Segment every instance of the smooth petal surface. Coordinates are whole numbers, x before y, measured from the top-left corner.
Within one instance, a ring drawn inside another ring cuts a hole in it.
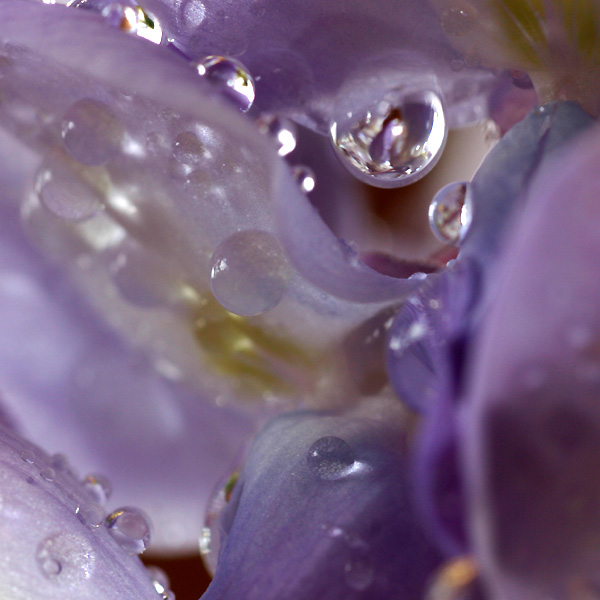
[[[498,274],[498,294],[478,342],[470,393],[461,415],[464,463],[472,513],[471,525],[477,554],[494,597],[519,599],[546,596],[569,598],[597,589],[600,559],[597,542],[600,531],[598,472],[599,413],[598,408],[599,375],[598,342],[600,300],[596,274],[598,246],[597,224],[600,214],[597,199],[600,189],[597,165],[600,155],[598,128],[562,152],[539,173],[528,195],[528,204],[521,223],[517,226]]]
[[[53,459],[34,446],[4,429],[0,428],[0,580],[0,596],[22,600],[97,600],[111,598],[118,600],[157,600],[158,594],[145,568],[138,558],[127,554],[101,522],[106,511],[92,500],[63,460]]]
[[[221,516],[222,542],[215,578],[202,599],[207,600],[290,598],[361,599],[413,598],[422,596],[427,579],[440,560],[417,523],[411,501],[411,488],[407,475],[407,418],[393,402],[371,399],[347,416],[309,413],[289,414],[272,421],[255,440],[244,469]]]

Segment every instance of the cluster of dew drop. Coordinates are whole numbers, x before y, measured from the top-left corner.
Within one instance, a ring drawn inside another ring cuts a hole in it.
[[[48,485],[68,486],[74,483],[84,492],[80,495],[69,494],[73,512],[83,526],[93,531],[104,528],[123,551],[131,555],[140,555],[149,547],[151,535],[151,524],[149,518],[141,509],[129,506],[121,507],[109,512],[105,507],[112,494],[112,487],[108,477],[93,472],[80,479],[64,455],[55,453],[49,460],[29,448],[19,452],[20,459],[29,466],[30,474],[26,475],[26,483],[37,486],[39,480]],[[91,578],[95,570],[97,559],[95,551],[86,537],[70,531],[52,533],[41,540],[37,547],[35,559],[42,576],[58,584],[70,586],[85,582]],[[175,600],[175,596],[169,588],[169,582],[165,573],[156,567],[148,567],[148,574],[161,600]],[[65,477],[71,480],[67,483],[61,480]]]

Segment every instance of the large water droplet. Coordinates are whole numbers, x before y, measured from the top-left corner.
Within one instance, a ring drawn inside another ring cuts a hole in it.
[[[312,471],[319,477],[323,479],[330,480],[336,479],[347,474],[349,470],[355,463],[355,455],[351,446],[341,438],[333,436],[319,438],[310,448],[307,457],[307,462]]]
[[[425,600],[479,600],[485,597],[482,592],[477,573],[477,568],[473,559],[467,556],[461,556],[450,560],[440,567],[434,574],[431,580],[425,595]]]
[[[90,502],[88,503],[84,503],[77,507],[76,511],[75,511],[81,523],[89,527],[94,528],[98,527],[103,523],[105,515],[106,514],[104,508],[99,504],[95,502]]]
[[[279,244],[271,234],[262,231],[250,230],[233,234],[217,247],[211,260],[211,288],[216,299],[228,310],[238,315],[249,316],[261,314],[275,307],[281,301],[286,285],[285,259]]]
[[[466,201],[468,184],[463,182],[455,182],[445,186],[436,193],[429,207],[429,221],[432,232],[441,242],[458,245],[468,231],[472,218],[471,203]]]
[[[105,504],[112,494],[112,487],[108,478],[100,474],[88,474],[82,481],[82,485],[92,500],[97,503],[101,504]]]
[[[350,557],[344,567],[344,578],[346,583],[352,590],[363,591],[369,588],[373,582],[374,576],[374,566],[371,560],[368,556],[366,549],[360,548],[355,548],[350,550]]]
[[[35,186],[35,191],[42,205],[56,216],[69,221],[81,222],[95,215],[103,208],[102,199],[99,193],[89,185],[82,176],[71,169],[65,161],[50,157],[43,164],[36,177]]]
[[[253,78],[248,71],[240,62],[233,58],[222,56],[208,56],[192,64],[199,74],[212,84],[218,87],[223,94],[228,98],[243,112],[248,111],[254,102],[255,94],[255,86]]]
[[[291,153],[296,148],[296,127],[292,121],[284,117],[266,113],[262,115],[256,120],[256,124],[260,132],[271,137],[273,140],[280,156],[285,156]]]
[[[316,184],[316,180],[314,172],[309,167],[302,165],[297,165],[292,168],[292,175],[298,186],[303,193],[309,193],[313,191]]]
[[[74,103],[66,113],[62,123],[61,133],[64,145],[70,154],[77,160],[85,165],[96,166],[105,164],[119,153],[124,136],[124,129],[121,123],[106,104],[98,101],[86,98]]]
[[[146,550],[150,542],[151,532],[151,528],[149,519],[145,513],[139,509],[132,507],[124,507],[114,511],[106,519],[106,524],[112,536],[125,551],[131,554],[141,554]]]
[[[88,541],[81,537],[65,533],[58,533],[43,540],[38,547],[36,554],[36,560],[39,568],[44,577],[66,586],[73,586],[83,583],[92,576],[96,563],[96,555]]]
[[[398,91],[394,94],[390,93],[382,100],[362,112],[349,111],[333,122],[330,129],[331,140],[344,165],[358,178],[374,186],[389,188],[402,186],[413,182],[426,174],[435,164],[439,158],[446,140],[447,128],[442,104],[438,95],[432,91],[416,91],[405,93]]]

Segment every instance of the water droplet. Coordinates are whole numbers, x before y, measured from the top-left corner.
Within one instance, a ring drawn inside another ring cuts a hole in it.
[[[68,533],[58,533],[43,540],[38,547],[36,554],[36,561],[43,576],[66,586],[74,586],[82,583],[91,578],[96,564],[96,556],[88,541],[83,538]]]
[[[354,451],[348,443],[339,437],[331,436],[319,438],[311,447],[308,452],[307,459],[308,464],[312,471],[319,477],[323,479],[330,480],[336,479],[348,473],[349,469],[354,465],[355,461]]]
[[[151,528],[149,518],[139,509],[132,507],[124,507],[114,511],[106,519],[106,524],[112,536],[125,551],[131,554],[141,554],[146,550],[150,542],[151,532]]]
[[[285,156],[291,153],[296,148],[296,128],[293,122],[287,118],[268,113],[262,115],[256,120],[256,124],[259,130],[262,134],[269,135],[273,140],[280,156]]]
[[[466,10],[455,7],[450,8],[450,9],[442,11],[440,15],[440,22],[442,27],[447,34],[454,37],[460,37],[465,35],[473,28],[474,22],[472,17]]]
[[[124,1],[120,2],[113,2],[104,7],[102,11],[102,15],[111,26],[131,34],[134,34],[155,44],[161,44],[163,40],[163,32],[159,21],[152,15],[146,12],[134,2]]]
[[[106,104],[98,101],[86,98],[74,103],[66,113],[62,123],[61,133],[64,145],[73,158],[86,165],[93,166],[104,165],[119,153],[124,136],[124,129],[121,123]]]
[[[203,2],[199,0],[183,0],[179,8],[180,16],[186,27],[195,29],[202,24],[206,17],[206,8]]]
[[[218,246],[211,259],[211,288],[216,299],[229,311],[239,315],[250,316],[261,314],[273,309],[280,301],[284,293],[286,284],[285,260],[279,244],[271,234],[262,231],[250,230],[233,234]]]
[[[350,558],[344,567],[344,578],[347,585],[352,589],[358,591],[363,591],[369,588],[373,582],[374,576],[374,566],[367,554],[366,549],[352,549]]]
[[[457,245],[466,234],[469,228],[472,218],[471,204],[467,199],[468,184],[463,182],[455,182],[445,186],[436,193],[429,207],[429,221],[431,229],[435,236],[444,243]]]
[[[103,523],[105,515],[106,514],[104,508],[99,504],[95,502],[81,504],[75,511],[81,523],[89,527],[94,528],[98,527]]]
[[[481,593],[475,562],[469,556],[462,556],[450,560],[440,567],[434,574],[425,593],[425,600],[473,600],[485,597]]]
[[[20,453],[20,458],[25,462],[29,464],[34,464],[35,460],[35,455],[33,451],[28,449],[26,450],[22,450]]]
[[[100,474],[88,474],[82,481],[82,485],[92,500],[97,503],[104,504],[108,501],[112,493],[112,487],[108,478]]]
[[[331,140],[336,151],[345,166],[357,177],[365,182],[378,187],[399,187],[413,182],[426,174],[435,164],[439,158],[446,141],[447,127],[441,100],[437,94],[431,91],[404,93],[397,91],[359,114],[350,110],[333,122],[330,129]]]
[[[192,64],[201,76],[211,83],[219,88],[224,95],[228,98],[243,112],[248,111],[254,102],[255,94],[255,86],[253,78],[245,67],[237,60],[231,57],[219,56],[208,56],[203,59]]]
[[[200,162],[205,158],[206,150],[203,144],[193,132],[187,131],[179,134],[175,137],[173,145],[173,154],[176,160],[185,165],[194,165]]]
[[[303,193],[309,193],[313,191],[315,187],[316,183],[316,179],[313,171],[309,167],[302,165],[297,165],[292,168],[292,175],[299,187]]]
[[[148,574],[157,592],[160,596],[162,600],[175,600],[175,595],[170,589],[170,582],[168,576],[161,568],[154,566],[148,566],[147,569]]]
[[[79,222],[89,219],[100,211],[103,207],[102,200],[100,196],[80,175],[69,168],[65,161],[51,159],[44,163],[37,174],[35,184],[35,191],[42,205],[53,214],[65,220]]]
[[[53,482],[55,480],[56,474],[55,470],[49,467],[41,470],[40,473],[41,478],[49,482]]]
[[[53,468],[60,472],[69,474],[75,476],[67,456],[61,453],[57,453],[51,456],[51,463]]]

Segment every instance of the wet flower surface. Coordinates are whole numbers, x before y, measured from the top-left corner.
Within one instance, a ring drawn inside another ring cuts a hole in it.
[[[598,595],[598,384],[597,212],[599,147],[597,79],[600,7],[596,1],[384,0],[375,6],[356,0],[118,0],[4,0],[0,8],[0,596],[13,599],[174,598],[179,590],[158,567],[146,570],[136,555],[201,556],[214,578],[204,596],[207,600],[272,599],[385,600],[462,598],[578,600]],[[481,166],[444,176],[449,152]],[[493,140],[479,143],[484,127]]]

